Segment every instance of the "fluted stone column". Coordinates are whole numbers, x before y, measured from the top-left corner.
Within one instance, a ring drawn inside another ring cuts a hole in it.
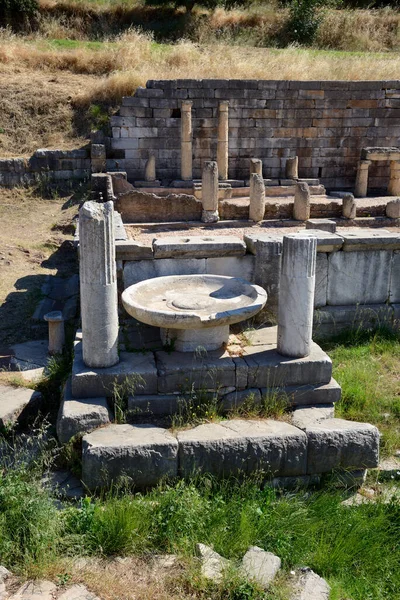
[[[145,181],[150,182],[154,182],[156,179],[156,165],[155,156],[152,152],[151,154],[150,152],[148,160],[146,161],[145,172]]]
[[[192,107],[192,101],[186,100],[182,102],[181,111],[181,180],[192,180],[193,176],[192,171]]]
[[[286,178],[291,179],[298,179],[298,156],[294,156],[296,157],[289,158],[287,159],[285,169]]]
[[[388,187],[388,195],[395,196],[400,195],[400,161],[390,161],[390,179]]]
[[[250,178],[253,173],[260,175],[262,178],[262,160],[254,158],[253,158],[251,159],[250,160]]]
[[[282,264],[280,280],[278,319],[278,337],[277,350],[281,355],[293,357],[304,357],[309,355],[311,350],[314,302],[316,258],[317,241],[315,237],[304,234],[290,234],[283,237],[283,243]]]
[[[249,219],[256,222],[262,221],[264,219],[265,205],[265,188],[264,181],[261,175],[254,173],[250,175],[250,194],[249,215]]]
[[[113,202],[108,202],[101,204],[91,201],[84,204],[79,212],[80,285],[83,359],[86,366],[94,368],[108,367],[118,363],[118,323],[116,267],[114,233]]]
[[[342,216],[347,219],[355,219],[356,217],[356,203],[353,194],[349,193],[343,196],[342,201]]]
[[[360,160],[358,163],[357,175],[356,178],[355,191],[354,193],[355,197],[364,197],[367,195],[368,183],[368,171],[371,161],[369,160]]]
[[[217,152],[218,174],[220,179],[224,180],[228,179],[228,150],[229,128],[229,117],[228,113],[229,103],[228,101],[223,101],[219,103],[218,131]]]
[[[215,222],[219,220],[218,209],[218,164],[214,161],[209,161],[204,164],[202,175],[202,202],[203,206],[202,219],[203,222]]]
[[[304,221],[308,220],[310,217],[310,192],[308,184],[305,182],[297,182],[295,186],[295,193],[293,211],[293,217],[295,220]]]

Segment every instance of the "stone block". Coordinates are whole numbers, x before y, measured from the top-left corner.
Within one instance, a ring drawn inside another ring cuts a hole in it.
[[[200,221],[202,210],[202,203],[193,196],[188,194],[170,194],[167,196],[158,196],[153,193],[136,190],[119,195],[116,203],[116,207],[121,214],[124,221],[129,223],[152,222],[191,221],[191,220]]]
[[[320,218],[322,219],[314,218],[316,219],[309,219],[306,223],[306,229],[317,230],[322,230],[331,233],[336,233],[336,222],[332,220]]]
[[[266,589],[270,586],[281,567],[281,559],[272,553],[271,552],[267,552],[256,546],[252,546],[246,553],[243,558],[240,570],[243,574],[243,575],[263,588]]]
[[[82,450],[82,479],[85,485],[91,490],[107,486],[121,478],[128,477],[136,488],[144,488],[158,484],[163,479],[177,476],[178,465],[178,443],[176,439],[168,430],[150,425],[136,425],[122,424],[120,425],[109,425],[84,436]]]
[[[71,385],[71,378],[69,378],[65,386],[62,400],[57,419],[57,435],[60,443],[65,444],[73,437],[77,435],[87,433],[97,428],[110,423],[112,417],[105,397],[93,398],[85,398],[77,399],[72,396]]]
[[[196,259],[182,258],[180,259],[168,259],[133,261],[126,261],[124,268],[123,275],[124,289],[141,281],[157,277],[172,275],[202,274],[206,273],[206,259]]]
[[[153,259],[153,250],[151,244],[145,244],[131,240],[119,240],[115,242],[116,255],[116,259],[125,261],[146,260]]]
[[[400,302],[400,251],[394,251],[393,254],[391,271],[390,275],[389,294],[389,298],[390,302],[396,303]]]
[[[291,423],[295,426],[303,430],[311,425],[318,423],[327,419],[334,419],[334,404],[322,404],[317,406],[307,406],[297,407],[293,410]]]
[[[201,562],[201,572],[202,576],[215,582],[218,583],[222,581],[224,575],[224,571],[228,569],[231,562],[221,556],[210,547],[199,543],[196,546],[196,552]]]
[[[277,388],[261,388],[261,392],[262,396],[267,396],[273,398],[281,398],[287,401],[290,406],[303,406],[331,404],[340,400],[341,396],[341,387],[332,377],[328,384],[323,384],[292,386],[284,386]]]
[[[400,217],[400,199],[398,198],[395,200],[389,201],[386,206],[386,216],[393,219],[399,219]]]
[[[35,392],[28,388],[17,388],[12,386],[0,384],[0,428],[3,428],[11,424],[15,424],[17,420],[22,418],[24,411],[29,414],[37,411],[39,407],[41,396],[40,392]]]
[[[119,363],[113,366],[104,368],[89,368],[84,364],[82,354],[82,343],[78,341],[75,345],[75,352],[72,370],[72,393],[75,398],[91,398],[108,397],[113,395],[115,385],[122,385],[128,381],[133,381],[142,393],[157,393],[157,372],[153,352],[133,353],[121,352]]]
[[[327,305],[348,305],[385,303],[389,297],[389,285],[392,255],[390,251],[368,250],[370,251],[340,252],[331,254],[328,259],[328,278]]]
[[[249,346],[244,348],[243,358],[248,366],[248,387],[271,388],[289,386],[293,385],[297,386],[301,385],[330,383],[332,373],[332,364],[330,358],[314,341],[311,345],[311,351],[309,356],[302,358],[291,358],[280,355],[277,351],[275,346]]]
[[[325,306],[327,303],[328,270],[328,254],[319,252],[318,251],[316,261],[316,273],[315,284],[314,307],[320,307]]]
[[[245,254],[246,250],[246,245],[240,238],[232,236],[227,236],[213,237],[209,236],[205,237],[200,236],[188,237],[180,237],[176,237],[156,238],[153,242],[154,258],[183,258],[187,257],[194,258],[200,258],[234,256],[240,256]]]
[[[223,395],[220,400],[219,407],[224,412],[228,412],[236,409],[242,406],[243,404],[250,403],[255,406],[260,405],[261,401],[261,391],[257,388],[247,388],[249,389],[236,390],[227,394]]]
[[[164,351],[155,352],[158,372],[158,392],[164,394],[178,392],[185,394],[195,389],[204,391],[227,387],[235,387],[236,382],[235,363],[226,351],[222,349],[208,352],[174,352],[168,353]]]
[[[314,310],[314,317],[313,332],[314,336],[320,339],[333,336],[345,331],[356,329],[362,329],[366,330],[373,329],[379,326],[392,326],[393,322],[396,318],[395,304],[391,305],[385,304],[373,304],[369,305],[328,306]]]
[[[317,252],[333,252],[337,251],[341,249],[343,245],[343,236],[335,233],[331,233],[327,231],[316,229],[307,229],[307,235],[311,235],[317,237]]]
[[[182,397],[176,394],[150,394],[148,395],[136,395],[128,397],[128,409],[132,415],[171,415],[177,413],[181,402],[182,402]]]
[[[392,232],[381,229],[349,229],[341,229],[341,235],[344,241],[342,250],[348,252],[353,252],[365,250],[384,250],[388,251],[393,250],[400,249],[400,233]]]
[[[301,427],[307,435],[308,442],[307,461],[307,473],[323,473],[338,469],[357,469],[376,468],[379,463],[379,432],[377,428],[367,423],[358,423],[341,419],[329,418]]]
[[[330,592],[330,587],[324,579],[307,567],[302,567],[295,575],[295,580],[293,586],[293,592],[290,597],[290,600],[329,600]]]
[[[247,281],[254,282],[255,257],[248,255],[236,257],[223,256],[206,259],[206,273],[210,274],[234,277],[241,277]]]
[[[217,477],[243,475],[261,471],[267,474],[279,476],[283,475],[290,476],[305,474],[306,462],[306,435],[298,429],[281,421],[263,420],[246,420],[236,419],[224,422],[201,425],[193,429],[178,432],[177,437],[179,444],[179,462],[180,474],[186,478],[198,472],[209,473]]]

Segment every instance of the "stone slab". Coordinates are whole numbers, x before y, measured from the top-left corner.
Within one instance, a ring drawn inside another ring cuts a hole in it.
[[[203,274],[206,273],[206,261],[204,258],[200,259],[184,259],[167,259],[151,260],[127,261],[124,266],[123,277],[124,289],[138,282],[157,277],[172,275]]]
[[[349,470],[373,468],[377,467],[379,463],[379,432],[377,428],[367,423],[360,423],[333,418],[329,418],[300,427],[307,435],[308,442],[307,461],[307,473],[323,473],[338,469],[344,469]]]
[[[332,404],[339,401],[341,397],[341,388],[335,379],[331,378],[330,382],[326,384],[305,385],[295,386],[285,386],[277,388],[261,388],[261,394],[275,397],[281,397],[287,401],[290,406],[306,406],[322,404]]]
[[[322,219],[324,218],[319,219],[315,218],[316,219],[309,219],[306,223],[306,230],[322,230],[331,233],[335,233],[337,227],[336,222],[330,219]]]
[[[208,352],[170,352],[162,351],[156,352],[156,361],[158,373],[158,392],[163,394],[177,392],[186,393],[193,389],[214,390],[220,387],[235,387],[236,382],[235,363],[226,351],[222,349]]]
[[[154,258],[153,253],[152,244],[145,244],[131,240],[121,240],[116,242],[115,246],[116,252],[116,259],[125,261],[136,260],[150,260]]]
[[[314,341],[311,345],[311,352],[308,357],[300,358],[292,358],[284,357],[278,353],[275,346],[268,345],[264,346],[245,346],[243,357],[248,366],[248,387],[270,388],[329,383],[332,375],[332,363],[329,357]]]
[[[247,551],[242,560],[241,571],[246,577],[260,586],[264,589],[268,589],[281,567],[281,559],[272,553],[264,550],[256,546],[253,546]]]
[[[209,473],[218,477],[243,475],[261,471],[266,474],[278,476],[292,476],[305,474],[306,462],[306,437],[300,430],[284,422],[268,420],[245,420],[236,419],[228,421],[201,425],[193,429],[178,432],[177,437],[179,444],[179,468],[182,476],[188,477],[198,472]]]
[[[204,236],[182,237],[176,237],[156,238],[153,242],[154,258],[202,258],[232,256],[240,256],[246,254],[246,245],[239,237],[231,236]]]
[[[357,251],[351,253],[345,252],[334,253],[329,256],[328,272],[327,305],[358,305],[384,303],[388,300],[392,255],[390,251],[372,250],[367,252]]]
[[[292,419],[291,421],[293,425],[302,429],[326,419],[330,419],[334,418],[334,404],[323,404],[316,406],[310,406],[296,407],[292,413]]]
[[[366,250],[388,250],[386,251],[400,249],[400,233],[392,232],[382,229],[372,229],[352,228],[341,229],[341,234],[343,238],[343,251],[348,252],[352,252]]]
[[[249,346],[266,345],[277,345],[277,326],[270,326],[268,327],[262,327],[253,330],[251,329],[245,331],[244,335],[247,342]]]
[[[48,339],[44,340],[35,340],[13,345],[11,348],[13,355],[14,355],[11,360],[14,370],[23,371],[46,367],[49,358],[48,353]]]
[[[171,415],[177,413],[181,402],[181,396],[177,394],[153,394],[143,395],[139,394],[139,395],[130,396],[128,399],[128,409],[131,415]]]
[[[210,274],[234,277],[240,277],[247,281],[254,282],[255,258],[250,255],[233,257],[225,256],[209,258],[206,259],[206,273]]]
[[[83,398],[77,399],[72,396],[71,385],[71,378],[69,378],[65,386],[63,396],[58,415],[56,427],[58,439],[62,444],[66,443],[73,437],[77,435],[87,433],[99,427],[109,424],[112,418],[107,402],[106,397],[92,398]]]
[[[41,399],[41,394],[30,389],[22,387],[16,387],[5,385],[0,385],[0,427],[5,427],[8,425],[16,423],[24,411],[29,411],[28,407],[30,404],[33,410],[37,410]]]
[[[130,378],[138,379],[137,385],[139,390],[143,393],[157,393],[157,372],[153,352],[147,352],[136,353],[120,352],[120,361],[115,366],[104,368],[90,368],[85,365],[83,361],[81,341],[75,344],[75,352],[72,370],[72,393],[75,398],[97,398],[107,396],[112,396],[115,384],[120,385]]]
[[[150,425],[110,425],[88,434],[83,438],[82,467],[82,479],[85,485],[91,490],[108,485],[122,477],[128,477],[137,488],[144,488],[158,484],[163,478],[176,477],[178,468],[178,443],[176,439],[168,430]]]
[[[400,251],[394,251],[393,253],[389,287],[389,298],[390,302],[396,303],[400,302]]]
[[[343,243],[343,239],[342,232],[340,235],[319,229],[308,229],[308,227],[306,231],[307,235],[311,235],[317,239],[317,252],[335,252],[342,249]],[[304,235],[304,230],[298,234],[300,235]]]
[[[260,389],[256,388],[247,388],[249,389],[237,390],[229,393],[222,396],[220,400],[219,407],[222,412],[226,413],[230,411],[238,408],[247,403],[251,403],[252,406],[257,406],[261,404],[261,393]]]

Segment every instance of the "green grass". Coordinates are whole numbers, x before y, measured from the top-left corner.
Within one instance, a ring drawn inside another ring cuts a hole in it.
[[[342,387],[342,397],[336,408],[336,416],[358,421],[370,422],[377,425],[382,434],[381,450],[383,455],[393,454],[395,450],[400,449],[400,335],[384,329],[372,333],[357,331],[345,334],[329,342],[325,342],[323,346],[333,360],[333,375]]]

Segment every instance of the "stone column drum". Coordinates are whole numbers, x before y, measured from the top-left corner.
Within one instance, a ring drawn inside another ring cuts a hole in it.
[[[229,120],[228,112],[229,106],[229,101],[221,101],[219,104],[218,135],[217,150],[218,175],[221,180],[228,180],[228,158]]]
[[[216,161],[209,161],[204,164],[202,175],[202,202],[203,206],[202,217],[202,222],[215,222],[219,220],[218,209],[218,167]]]
[[[297,182],[295,186],[295,193],[293,211],[293,217],[295,220],[304,221],[308,220],[310,217],[310,192],[308,184],[305,182]]]
[[[400,195],[400,161],[390,161],[390,179],[388,187],[388,195],[395,196]]]
[[[64,320],[61,311],[52,311],[44,315],[44,320],[48,322],[49,340],[48,351],[50,355],[61,354],[65,343],[65,337]]]
[[[83,359],[86,366],[94,368],[108,367],[118,363],[118,325],[117,292],[113,208],[113,202],[109,201],[103,204],[90,201],[85,203],[80,211],[79,217],[80,285]]]
[[[285,169],[285,173],[287,178],[290,179],[298,179],[298,156],[294,156],[296,157],[289,158],[287,159]]]
[[[311,350],[314,303],[316,259],[317,242],[316,238],[305,234],[290,234],[283,237],[283,243],[282,264],[280,280],[278,319],[278,338],[277,351],[284,356],[297,357],[305,357],[309,355]]]
[[[255,222],[261,221],[264,219],[265,207],[265,188],[263,179],[261,175],[254,173],[250,175],[250,196],[249,215],[249,219]]]
[[[371,161],[369,160],[360,160],[358,163],[357,175],[356,178],[355,191],[354,193],[355,197],[364,197],[367,195],[368,183],[368,171]]]
[[[250,178],[253,173],[260,175],[262,178],[262,160],[254,158],[253,158],[251,159],[250,160]]]
[[[343,196],[342,201],[342,216],[347,219],[355,219],[356,217],[356,203],[353,194],[349,193],[348,193]]]
[[[181,108],[181,179],[187,181],[193,179],[192,168],[192,105],[192,101],[183,101]]]

